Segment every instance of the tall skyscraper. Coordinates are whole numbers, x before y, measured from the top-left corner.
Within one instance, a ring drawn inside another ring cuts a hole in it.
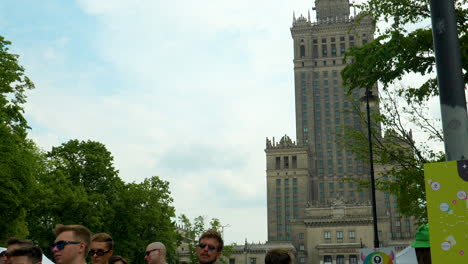
[[[369,179],[369,169],[367,160],[359,160],[344,142],[343,135],[348,129],[361,130],[366,128],[359,115],[361,108],[356,104],[364,94],[364,89],[358,89],[349,94],[341,79],[340,72],[352,58],[345,62],[345,52],[355,45],[363,45],[373,40],[375,28],[373,20],[369,17],[359,16],[350,16],[350,0],[315,0],[316,20],[312,21],[309,13],[307,17],[300,15],[297,19],[294,15],[291,30],[294,52],[295,107],[297,143],[285,135],[277,142],[267,139],[266,145],[267,167],[268,241],[291,241],[296,248],[298,263],[350,263],[357,263],[357,250],[363,246],[371,247],[373,242],[370,191],[344,179]],[[401,219],[397,211],[394,197],[379,192],[377,196],[378,204],[379,228],[382,245],[402,247],[406,245],[414,233],[411,219]],[[378,94],[377,85],[372,88],[374,96]],[[400,221],[406,221],[403,229]],[[371,111],[378,111],[377,107]]]

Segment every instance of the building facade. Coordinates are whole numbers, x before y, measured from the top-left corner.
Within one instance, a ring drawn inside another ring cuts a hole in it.
[[[358,159],[344,142],[343,135],[348,129],[361,130],[367,128],[360,117],[363,108],[357,104],[364,93],[364,89],[357,89],[349,94],[347,88],[343,86],[340,72],[353,58],[345,58],[345,52],[355,45],[363,45],[374,39],[375,23],[371,18],[358,15],[350,17],[350,4],[348,0],[315,0],[316,18],[314,22],[304,16],[294,17],[291,32],[293,40],[294,58],[296,136],[297,142],[292,141],[286,134],[278,141],[266,139],[266,164],[268,215],[268,241],[283,241],[292,243],[296,249],[296,263],[356,263],[360,247],[373,247],[373,221],[371,215],[371,199],[370,190],[357,185],[349,179],[369,179],[369,168],[368,161]],[[396,197],[377,191],[378,225],[381,246],[395,246],[399,249],[408,245],[414,234],[415,230],[413,219],[402,219],[398,213]],[[374,95],[378,95],[377,84],[372,89]],[[376,168],[376,174],[379,178],[379,172],[384,168]],[[374,107],[370,111],[378,111],[378,107]]]

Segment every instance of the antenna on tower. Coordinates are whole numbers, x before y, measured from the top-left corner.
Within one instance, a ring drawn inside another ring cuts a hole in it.
[[[310,19],[310,10],[308,10],[308,22],[312,21]]]
[[[293,23],[297,22],[296,21],[295,13],[293,10]]]

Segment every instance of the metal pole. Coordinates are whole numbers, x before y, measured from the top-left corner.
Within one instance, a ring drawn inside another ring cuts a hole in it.
[[[370,112],[369,99],[371,95],[371,91],[370,91],[369,87],[366,87],[366,99],[367,121],[368,132],[369,154],[370,170],[371,184],[372,206],[373,223],[374,235],[374,248],[379,248],[379,239],[378,234],[377,217],[376,205],[375,188],[375,181],[374,174],[373,157],[372,142],[371,125]]]
[[[441,110],[446,158],[448,160],[462,160],[468,158],[468,122],[466,102],[464,90],[464,82],[462,72],[460,47],[457,32],[454,2],[453,0],[430,0],[430,4],[433,35],[438,84],[440,96]]]

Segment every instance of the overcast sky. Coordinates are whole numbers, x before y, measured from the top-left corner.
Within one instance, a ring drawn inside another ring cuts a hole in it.
[[[31,128],[30,137],[46,151],[71,139],[92,140],[103,142],[115,157],[115,166],[124,180],[140,182],[145,178],[156,175],[169,182],[178,216],[183,213],[192,218],[199,215],[220,219],[225,228],[225,239],[229,242],[243,243],[244,239],[264,242],[267,238],[265,160],[265,138],[287,134],[295,141],[294,122],[294,98],[291,27],[293,11],[306,17],[313,4],[313,0],[182,0],[172,1],[150,0],[1,0],[0,5],[0,34],[13,43],[10,50],[20,55],[20,62],[36,85],[36,89],[28,93],[26,115]]]

